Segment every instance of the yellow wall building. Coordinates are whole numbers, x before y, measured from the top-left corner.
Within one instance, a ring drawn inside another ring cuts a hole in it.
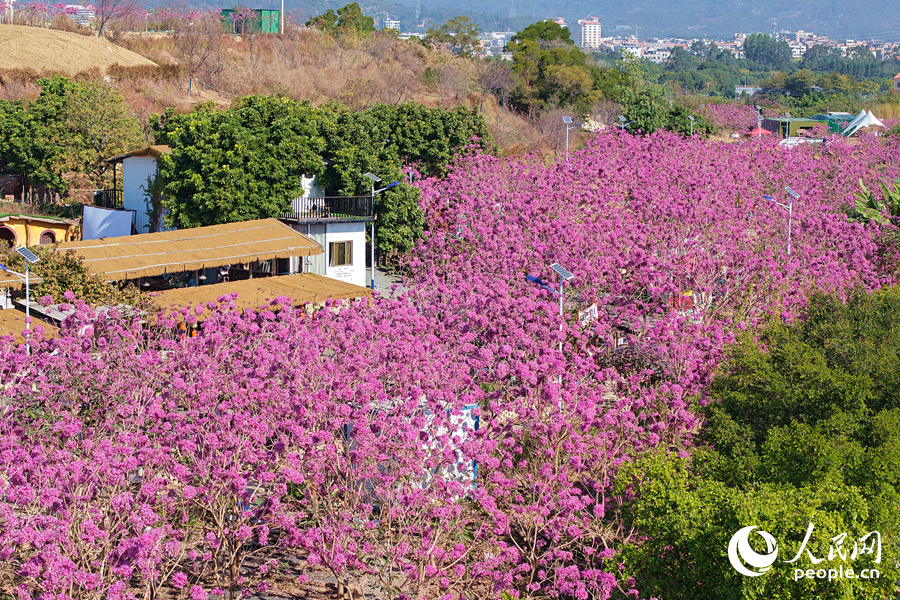
[[[79,239],[79,229],[77,220],[39,215],[11,214],[0,214],[0,243],[13,247],[42,245],[62,242],[75,241]]]

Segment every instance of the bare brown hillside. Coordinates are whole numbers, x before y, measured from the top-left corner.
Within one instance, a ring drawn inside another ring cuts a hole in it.
[[[64,31],[34,27],[1,24],[0,29],[0,69],[16,70],[27,69],[37,72],[55,72],[73,75],[80,72],[96,69],[104,73],[114,64],[130,67],[155,65],[152,61],[136,53],[116,45],[104,38],[90,37]]]
[[[299,101],[307,100],[317,105],[335,100],[359,111],[380,103],[395,104],[409,101],[448,108],[460,105],[480,109],[498,145],[508,153],[538,151],[550,158],[561,156],[565,137],[560,114],[553,111],[539,117],[528,117],[507,109],[485,90],[489,81],[511,80],[508,70],[491,74],[489,63],[461,58],[380,31],[368,36],[334,36],[313,29],[297,28],[278,35],[242,37],[206,34],[193,39],[165,34],[128,33],[118,47],[105,39],[33,27],[0,25],[0,99],[30,100],[38,95],[37,77],[54,72],[95,76],[99,73],[112,77],[134,116],[138,118],[148,133],[150,116],[171,107],[182,113],[205,101],[226,109],[234,98],[252,94],[280,93]],[[572,132],[573,149],[579,142],[579,133]]]

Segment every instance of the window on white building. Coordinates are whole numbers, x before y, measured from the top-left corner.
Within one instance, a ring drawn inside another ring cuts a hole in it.
[[[329,267],[348,266],[352,265],[352,241],[346,241],[342,242],[329,242]]]

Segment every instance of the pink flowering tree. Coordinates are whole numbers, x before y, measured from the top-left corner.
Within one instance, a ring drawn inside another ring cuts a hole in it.
[[[621,466],[650,451],[685,455],[700,425],[693,411],[736,332],[770,319],[794,320],[813,290],[839,296],[892,283],[891,252],[877,224],[852,221],[845,214],[861,179],[871,188],[900,174],[897,139],[864,138],[853,147],[838,143],[785,150],[765,139],[726,145],[663,133],[640,137],[614,132],[597,136],[566,165],[472,154],[460,160],[445,178],[420,181],[429,231],[405,261],[410,291],[400,298],[332,304],[311,316],[282,297],[255,311],[236,312],[232,298],[147,318],[95,311],[81,303],[52,339],[35,330],[30,353],[7,337],[0,344],[0,593],[22,598],[250,597],[283,579],[330,578],[350,597],[405,598],[580,598],[640,597],[640,583],[620,575],[616,552],[635,535],[621,513],[632,492],[615,488]],[[556,295],[524,279],[533,274],[556,287],[550,263],[559,262],[576,275],[565,287],[562,318]],[[792,253],[787,254],[787,214],[761,196],[783,198],[785,185],[801,193],[792,213]],[[597,319],[579,321],[578,312],[595,303]],[[196,337],[179,333],[181,323],[196,329]]]

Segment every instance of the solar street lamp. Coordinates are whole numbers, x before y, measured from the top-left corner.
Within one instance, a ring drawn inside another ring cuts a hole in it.
[[[30,331],[30,265],[40,261],[39,257],[33,253],[30,249],[23,247],[19,247],[15,251],[24,258],[26,263],[25,273],[24,275],[10,269],[4,265],[0,264],[0,270],[18,277],[25,282],[26,290],[26,329]],[[30,352],[30,346],[27,346],[29,354]]]
[[[400,181],[393,182],[382,188],[377,190],[375,188],[375,183],[379,183],[383,180],[376,175],[370,172],[366,172],[364,176],[371,180],[370,197],[370,207],[373,218],[372,225],[370,250],[371,270],[371,275],[370,286],[373,291],[375,288],[374,278],[375,270],[375,260],[374,256],[375,242],[375,220],[374,201],[375,195],[384,191],[400,185]]]
[[[791,254],[791,242],[792,220],[792,211],[793,201],[799,199],[800,195],[790,187],[784,187],[785,191],[789,194],[790,198],[788,204],[784,204],[775,200],[772,196],[764,195],[763,198],[787,210],[789,218],[788,223],[787,246],[787,253],[789,257]]]
[[[582,126],[582,123],[572,124],[572,118],[568,116],[564,116],[563,121],[566,126],[566,162],[569,163],[569,131],[578,127]]]
[[[553,271],[557,273],[559,277],[559,290],[554,289],[537,277],[530,275],[526,275],[526,280],[536,284],[558,296],[561,321],[560,326],[560,331],[563,331],[564,324],[562,320],[563,316],[563,306],[564,300],[563,281],[569,281],[574,278],[574,275],[558,263],[554,263],[549,266]],[[560,353],[562,351],[562,339],[560,339],[559,346]]]
[[[693,115],[689,115],[688,117],[690,121],[690,135],[692,138],[693,134],[693,131],[695,119]]]

